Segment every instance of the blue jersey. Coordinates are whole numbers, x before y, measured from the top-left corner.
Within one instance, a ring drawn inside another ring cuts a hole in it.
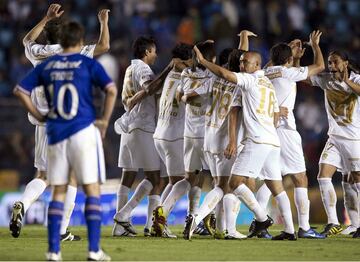
[[[45,94],[49,107],[49,112],[47,118],[46,126],[49,144],[54,144],[67,138],[94,122],[96,114],[93,102],[93,86],[104,89],[113,84],[113,82],[99,63],[95,60],[79,54],[60,54],[50,58],[35,68],[22,80],[18,86],[19,90],[24,92],[30,95],[32,89],[40,85],[44,86]]]

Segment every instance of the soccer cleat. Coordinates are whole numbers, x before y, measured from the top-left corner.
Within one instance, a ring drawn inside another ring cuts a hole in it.
[[[197,234],[203,236],[211,235],[207,229],[206,228],[203,221],[201,221],[194,231],[194,234]]]
[[[241,232],[236,231],[232,233],[228,233],[225,235],[225,239],[230,240],[235,240],[246,239],[247,237],[246,235],[239,233]]]
[[[301,228],[299,228],[298,234],[298,238],[315,239],[325,239],[326,237],[326,236],[319,233],[313,229],[311,227],[310,229],[306,231]]]
[[[80,241],[81,239],[81,237],[77,235],[73,235],[70,231],[66,230],[66,233],[61,235],[61,239],[62,243],[64,241]]]
[[[144,236],[147,237],[151,237],[152,236],[149,228],[144,228]]]
[[[324,229],[321,233],[322,235],[329,236],[338,234],[344,229],[340,226],[342,225],[336,225],[338,224],[329,223],[331,224],[327,224],[324,228]]]
[[[269,233],[267,229],[265,229],[261,231],[257,236],[257,238],[268,239],[272,239],[272,235]]]
[[[18,238],[21,232],[22,225],[23,223],[22,221],[24,217],[24,206],[22,202],[18,201],[14,203],[12,211],[11,218],[9,225],[9,228],[13,237],[16,238]]]
[[[111,257],[104,252],[103,250],[99,249],[99,251],[98,252],[94,252],[90,251],[88,254],[88,256],[87,260],[90,261],[111,261]]]
[[[46,255],[46,260],[49,261],[62,261],[61,253],[48,252],[44,255]]]
[[[204,218],[202,222],[203,222],[206,229],[209,234],[213,236],[215,234],[216,224],[216,219],[214,214],[212,213],[210,213]]]
[[[153,212],[153,220],[152,231],[156,232],[155,233],[155,236],[159,237],[163,236],[163,232],[165,228],[166,224],[166,219],[162,206],[157,206]]]
[[[183,235],[184,239],[189,240],[191,240],[191,238],[196,227],[195,217],[192,215],[188,215],[186,218],[184,232],[183,230]]]
[[[171,232],[171,231],[167,225],[165,225],[162,235],[163,238],[177,238],[177,236]]]
[[[214,238],[217,239],[225,239],[227,234],[227,231],[226,230],[222,231],[221,231],[217,229],[216,229],[214,234]]]
[[[292,234],[282,231],[281,234],[273,237],[272,236],[272,240],[288,240],[293,241],[297,240],[296,234],[294,233]]]
[[[353,238],[360,238],[360,227],[356,229],[358,230],[353,234]]]
[[[351,225],[350,224],[347,228],[342,231],[341,232],[342,235],[353,235],[357,230],[357,228],[355,226]]]
[[[258,235],[259,234],[265,229],[266,229],[271,226],[274,222],[272,218],[268,216],[266,220],[262,222],[260,222],[256,220],[254,220],[254,224],[252,227],[251,225],[249,229],[250,235],[249,233],[248,238],[251,238]]]
[[[128,237],[134,237],[137,235],[133,234],[127,230],[121,225],[119,223],[115,222],[112,230],[112,236],[117,237],[127,236]]]

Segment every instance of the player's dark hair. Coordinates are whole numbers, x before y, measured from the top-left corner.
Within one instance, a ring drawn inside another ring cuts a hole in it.
[[[138,37],[134,42],[132,47],[133,49],[133,54],[136,59],[140,59],[144,58],[145,54],[146,54],[146,50],[150,50],[151,48],[156,46],[155,40],[151,37],[150,37],[140,36],[142,37]]]
[[[215,46],[213,42],[205,42],[207,41],[196,44],[197,47],[202,54],[205,59],[209,61],[212,61],[215,56],[216,58],[216,55]],[[205,67],[200,64],[197,64],[197,62],[195,58],[195,53],[193,53],[193,70],[194,70],[196,66],[202,69],[203,70],[205,70]]]
[[[228,63],[229,56],[232,51],[236,49],[233,48],[226,48],[222,50],[219,55],[219,65],[222,66],[223,66]]]
[[[356,72],[354,73],[360,74],[360,67],[354,60],[350,59],[348,55],[345,51],[338,50],[334,50],[329,53],[329,56],[334,55],[338,56],[344,61],[348,61],[348,73],[350,74],[351,71]]]
[[[76,22],[72,21],[64,23],[61,29],[60,43],[63,48],[67,48],[75,46],[79,44],[82,39],[83,41],[84,35],[84,29],[82,25]]]
[[[187,60],[191,58],[192,57],[192,53],[193,45],[188,44],[184,43],[179,43],[173,48],[171,52],[172,54],[172,58],[178,58],[182,60]]]
[[[273,46],[270,51],[270,58],[272,62],[273,65],[282,65],[286,63],[292,56],[292,51],[289,45],[285,43],[280,43]]]
[[[230,71],[235,72],[240,72],[240,58],[244,51],[236,49],[235,49],[229,54],[228,61],[228,65],[227,67]]]
[[[43,30],[44,33],[48,44],[58,44],[60,40],[61,32],[61,28],[63,21],[61,18],[61,17],[50,20],[51,21],[47,22]]]

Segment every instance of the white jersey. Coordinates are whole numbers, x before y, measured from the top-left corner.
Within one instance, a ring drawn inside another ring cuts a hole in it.
[[[258,70],[252,74],[244,73],[235,73],[237,81],[242,93],[242,101],[243,115],[246,132],[246,137],[256,143],[273,145],[279,147],[280,145],[279,139],[274,124],[274,112],[279,112],[278,102],[277,101],[274,88],[270,80],[264,76],[264,70]]]
[[[336,80],[331,73],[324,73],[311,77],[312,84],[320,87],[324,90],[325,100],[325,104],[329,125],[328,135],[330,136],[334,135],[353,140],[360,140],[360,103],[359,96],[353,92],[351,88],[344,82],[340,82]],[[360,76],[355,74],[351,74],[350,80],[360,85]]]
[[[60,44],[48,45],[44,45],[38,44],[33,41],[27,41],[25,44],[25,54],[28,59],[34,67],[41,63],[48,58],[52,56],[61,53],[63,50]],[[40,86],[35,88],[31,94],[31,98],[32,102],[36,107],[41,114],[46,115],[49,111],[47,102],[45,96],[44,90],[42,86]],[[83,46],[80,52],[81,54],[92,58],[93,56],[96,45],[89,45]],[[31,123],[35,125],[45,125],[45,123],[41,123],[36,119],[28,112],[28,118]]]
[[[127,121],[126,133],[128,133],[135,129],[139,129],[143,131],[152,133],[155,131],[156,109],[156,101],[154,96],[148,96],[144,99],[138,104],[130,111],[129,110],[126,105],[126,101],[139,91],[145,90],[146,86],[144,84],[149,81],[153,80],[155,76],[148,64],[139,59],[135,59],[131,61],[131,65],[126,69],[123,86],[122,95],[122,101],[124,105],[126,112],[124,115],[129,121]]]
[[[288,108],[289,112],[287,118],[280,117],[279,126],[287,129],[296,130],[296,126],[295,119],[293,111],[295,103],[297,90],[296,86],[296,82],[301,81],[307,79],[308,75],[308,67],[290,67],[290,68],[283,66],[271,66],[265,69],[265,76],[269,78],[275,88],[275,91],[279,106]]]
[[[213,76],[210,81],[210,85],[204,85],[198,88],[194,91],[200,95],[205,95],[210,96],[206,111],[205,124],[205,128],[204,151],[208,151],[215,154],[223,153],[228,143],[228,116],[232,105],[233,106],[241,106],[241,92],[236,91],[239,87],[235,84],[231,83],[222,78],[215,76]]]
[[[179,139],[183,139],[184,135],[184,129],[185,105],[182,103],[178,103],[175,96],[178,87],[181,83],[181,72],[177,72],[173,70],[169,72],[169,73],[165,79],[161,95],[159,105],[158,119],[157,124],[154,135],[154,139],[158,139],[170,141],[174,141]]]
[[[191,102],[186,104],[185,117],[185,124],[184,137],[193,138],[204,138],[205,129],[205,117],[206,109],[208,101],[208,96],[201,96],[194,98]],[[181,88],[184,93],[188,94],[205,85],[210,85],[211,79],[212,74],[207,70],[204,71],[198,68],[193,72],[190,67],[183,70],[181,77]],[[206,90],[209,87],[205,87]]]

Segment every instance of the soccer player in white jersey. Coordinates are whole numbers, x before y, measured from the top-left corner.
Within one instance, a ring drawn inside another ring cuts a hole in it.
[[[147,96],[141,102],[137,103],[137,99],[142,96],[147,94],[145,90],[154,90],[154,88],[162,84],[166,76],[173,66],[173,60],[168,65],[157,78],[149,66],[155,63],[157,57],[155,39],[143,36],[136,39],[133,45],[134,57],[126,71],[125,76],[122,93],[122,99],[126,112],[116,123],[122,131],[119,154],[119,161],[118,166],[123,168],[122,176],[117,195],[117,212],[114,216],[114,225],[112,233],[113,236],[133,236],[138,234],[130,222],[131,211],[135,208],[143,197],[149,195],[159,195],[160,193],[157,189],[160,183],[160,159],[154,144],[153,134],[156,126],[156,100],[154,96]],[[129,191],[136,177],[137,172],[141,167],[144,171],[145,177],[138,185],[132,197],[127,202]],[[159,201],[159,197],[155,198],[151,198],[151,202],[147,208],[152,209],[147,213],[151,215],[157,201]],[[147,227],[144,235],[148,235]]]
[[[28,111],[40,122],[46,121],[46,130],[48,138],[48,175],[49,183],[53,188],[52,200],[49,205],[48,214],[48,250],[46,257],[48,261],[61,261],[60,242],[60,234],[61,220],[64,213],[64,202],[69,181],[70,172],[74,171],[77,182],[82,185],[86,195],[85,206],[85,217],[88,230],[88,260],[103,261],[108,261],[112,259],[100,249],[101,224],[100,183],[105,181],[105,163],[101,138],[105,138],[106,131],[115,103],[118,89],[100,64],[95,60],[80,54],[83,45],[84,33],[83,27],[75,22],[69,22],[61,26],[60,42],[63,49],[62,53],[51,57],[31,71],[14,90],[14,94],[17,95]],[[49,106],[49,113],[45,117],[31,101],[30,94],[33,89],[40,85],[44,86],[45,95]],[[93,99],[93,86],[99,87],[105,92],[104,111],[101,118],[95,120],[96,114]]]
[[[280,166],[280,143],[276,131],[275,125],[277,125],[279,108],[276,99],[274,87],[261,69],[261,55],[255,52],[247,52],[242,55],[240,59],[240,71],[245,73],[234,73],[216,65],[204,59],[198,49],[194,46],[199,62],[216,75],[236,84],[242,96],[243,117],[246,130],[246,139],[244,142],[244,148],[237,156],[231,171],[231,176],[229,182],[230,189],[255,215],[255,225],[250,233],[249,237],[255,236],[262,230],[267,228],[272,225],[273,220],[268,217],[264,209],[260,206],[252,192],[245,184],[246,180],[250,177],[258,177],[261,171],[264,176],[265,181],[275,197],[285,224],[285,229],[281,234],[272,238],[274,240],[296,240],[289,199],[283,187]],[[190,220],[188,226],[189,230],[188,237],[190,239],[195,226],[198,222],[196,217]],[[236,143],[231,148],[237,148]]]
[[[38,121],[29,113],[29,121],[35,125],[35,156],[34,165],[37,169],[37,176],[26,187],[21,200],[14,204],[9,226],[13,237],[18,237],[21,231],[22,221],[26,212],[30,206],[42,193],[48,185],[46,176],[47,164],[47,140],[45,124]],[[57,4],[53,4],[49,6],[46,16],[24,37],[23,41],[26,56],[35,67],[47,58],[56,54],[62,52],[62,48],[58,43],[61,23],[60,18],[64,11],[60,11],[61,6]],[[83,46],[81,50],[81,54],[91,57],[106,52],[109,48],[108,10],[104,9],[99,12],[98,17],[101,27],[99,40],[97,44]],[[72,234],[67,230],[75,203],[77,189],[75,180],[71,179],[68,187],[64,210],[66,211],[61,224],[61,237],[62,241],[67,241],[80,240],[80,237]],[[42,114],[47,114],[49,109],[46,101],[43,87],[38,87],[32,91],[31,96],[32,102]],[[47,45],[42,45],[35,42],[42,32],[45,33],[48,43]]]
[[[157,236],[161,236],[166,228],[166,219],[180,197],[190,191],[198,182],[199,171],[206,165],[203,154],[204,128],[205,126],[205,111],[207,104],[207,98],[200,97],[193,100],[190,104],[186,104],[185,113],[185,126],[183,130],[183,163],[182,163],[185,173],[185,178],[176,183],[171,190],[162,205],[158,207],[154,210],[154,219],[153,228]],[[181,74],[181,82],[178,88],[178,92],[185,93],[189,90],[194,90],[204,85],[206,85],[210,78],[209,72],[203,67],[196,67],[194,64],[193,67],[185,68]],[[208,59],[215,60],[216,58],[214,46],[214,42],[204,42],[199,45]]]
[[[275,92],[279,106],[288,108],[289,112],[287,118],[280,118],[279,124],[277,128],[277,132],[280,140],[281,148],[280,154],[281,170],[282,176],[289,175],[295,186],[294,193],[295,205],[297,209],[299,225],[298,238],[317,238],[321,239],[326,238],[310,227],[309,218],[310,203],[308,199],[308,194],[307,190],[308,184],[304,157],[302,147],[301,138],[296,129],[295,118],[293,112],[296,96],[296,82],[308,79],[307,78],[319,73],[325,69],[323,57],[320,50],[319,43],[321,32],[315,31],[310,34],[310,41],[314,55],[314,64],[304,67],[293,67],[294,57],[291,47],[285,43],[278,44],[272,47],[270,53],[271,65],[265,69],[265,74],[270,80],[275,88]],[[301,44],[301,40],[298,45],[294,45],[299,49],[294,51],[295,54],[303,54]],[[264,196],[258,196],[267,191],[262,189],[257,193],[257,198],[260,197],[264,198]],[[272,193],[268,190],[267,200]],[[299,61],[301,57],[295,57]]]
[[[328,140],[321,155],[319,162],[319,169],[318,180],[322,199],[328,218],[328,223],[325,227],[323,233],[327,235],[337,234],[342,231],[336,212],[336,194],[331,179],[337,169],[349,172],[353,179],[358,193],[360,192],[360,103],[359,97],[360,93],[360,79],[359,75],[352,73],[349,78],[349,60],[346,54],[340,51],[331,51],[328,57],[328,68],[330,72],[317,75],[311,78],[312,84],[320,87],[324,90],[325,100],[325,106],[329,123]],[[353,237],[360,237],[359,228]]]

